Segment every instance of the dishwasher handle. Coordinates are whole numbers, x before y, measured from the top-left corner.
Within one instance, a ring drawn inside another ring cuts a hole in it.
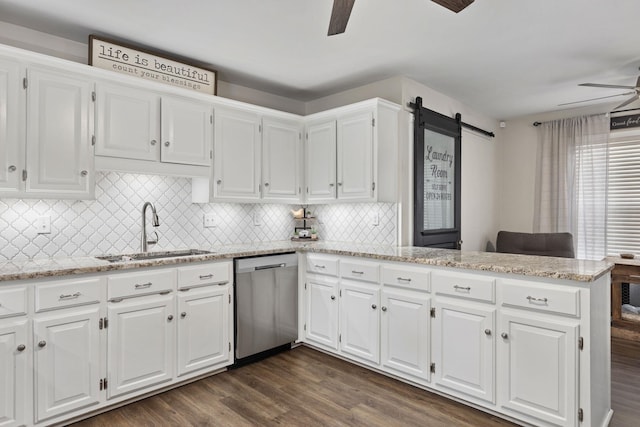
[[[282,268],[286,267],[286,264],[284,263],[281,263],[277,264],[263,265],[254,267],[254,269],[255,271],[262,270],[278,268]]]

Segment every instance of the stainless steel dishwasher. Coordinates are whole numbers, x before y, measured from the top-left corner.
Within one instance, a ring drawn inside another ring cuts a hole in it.
[[[236,338],[235,359],[237,364],[247,363],[287,348],[298,338],[298,283],[297,254],[286,254],[240,259],[235,259],[235,326]]]

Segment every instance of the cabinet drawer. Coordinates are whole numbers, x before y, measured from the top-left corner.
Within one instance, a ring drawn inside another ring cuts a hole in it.
[[[175,269],[168,269],[158,271],[134,273],[130,273],[119,275],[108,276],[108,299],[131,297],[156,293],[173,290],[175,279]]]
[[[178,288],[181,289],[205,285],[218,284],[225,284],[230,282],[230,278],[231,262],[221,262],[219,263],[212,263],[200,265],[177,268],[178,284]]]
[[[37,285],[35,291],[35,304],[36,312],[63,308],[75,306],[99,303],[101,292],[101,281],[98,277],[88,279],[68,280],[52,283]]]
[[[399,287],[410,289],[426,291],[430,291],[430,271],[423,268],[406,266],[386,265],[382,265],[382,280],[384,285]]]
[[[580,313],[579,300],[580,290],[576,288],[560,288],[547,285],[530,282],[523,282],[507,280],[500,281],[500,293],[502,301],[502,305],[533,310],[563,314],[579,317]]]
[[[0,289],[0,318],[24,315],[27,311],[27,288],[13,288],[11,289]]]
[[[432,272],[432,286],[435,293],[443,295],[476,300],[490,302],[495,302],[495,279],[471,274],[438,272]]]
[[[313,273],[323,274],[333,276],[338,276],[338,259],[308,254],[306,257],[307,261],[307,271]]]
[[[356,260],[358,261],[349,261],[341,260],[340,265],[340,274],[342,278],[346,278],[371,282],[379,282],[379,264],[377,263]]]

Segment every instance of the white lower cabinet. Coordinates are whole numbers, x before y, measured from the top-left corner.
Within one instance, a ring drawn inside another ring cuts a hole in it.
[[[539,423],[539,420],[552,425],[565,426],[577,426],[578,402],[578,375],[580,367],[578,353],[579,322],[575,320],[547,317],[521,312],[504,310],[500,316],[498,352],[498,379],[499,403],[502,408],[533,418],[530,422]]]
[[[433,341],[435,372],[435,383],[453,390],[495,404],[494,384],[495,372],[495,344],[494,339],[496,310],[493,306],[457,301],[444,302],[437,298],[435,305],[435,318],[433,322]]]
[[[337,298],[338,294],[338,280],[333,278],[308,275],[306,284],[308,296],[307,301],[306,334],[306,338],[311,341],[334,350],[338,350],[338,320],[339,306]]]
[[[191,289],[178,296],[178,309],[179,317],[178,321],[177,340],[178,376],[207,368],[226,365],[230,363],[230,352],[231,348],[229,335],[230,329],[229,315],[230,307],[230,296],[229,285],[221,286],[213,286]]]
[[[402,376],[418,382],[430,381],[430,352],[431,320],[430,316],[431,298],[427,293],[383,287],[381,294],[381,363],[382,367]]]
[[[100,344],[98,324],[99,320],[99,305],[88,307],[55,311],[50,314],[36,316],[34,323],[34,335],[33,339],[35,376],[35,402],[36,422],[84,408],[89,409],[100,402],[99,380],[100,376]]]
[[[108,309],[109,324],[108,328],[107,361],[108,378],[107,397],[112,398],[144,388],[172,380],[173,375],[175,323],[174,314],[174,295],[154,295],[145,297],[139,297],[116,303],[110,301]]]
[[[0,427],[14,427],[26,425],[28,417],[27,411],[28,393],[28,382],[30,378],[29,371],[28,356],[27,327],[28,322],[25,318],[20,320],[0,321]]]
[[[341,352],[363,360],[379,364],[379,339],[380,335],[379,300],[379,286],[371,284],[359,283],[351,281],[344,281],[340,283],[339,343]]]

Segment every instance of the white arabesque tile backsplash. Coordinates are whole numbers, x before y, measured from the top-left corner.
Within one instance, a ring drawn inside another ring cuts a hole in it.
[[[149,250],[169,250],[188,247],[203,248],[220,245],[285,240],[291,237],[295,224],[290,211],[300,205],[268,204],[239,204],[225,203],[191,204],[191,180],[186,178],[106,172],[96,174],[96,200],[56,200],[0,199],[0,260],[13,260],[135,252],[139,251],[141,208],[145,201],[151,201],[156,207],[160,222],[159,228],[147,227],[149,232],[157,231],[160,241]],[[309,207],[318,218],[317,228],[320,239],[371,244],[396,244],[396,205],[391,203],[360,203],[352,204],[313,205]],[[51,234],[36,234],[36,219],[41,216],[51,216]],[[207,212],[214,215],[216,228],[203,228],[203,217]],[[377,226],[371,223],[375,213],[380,221]]]

